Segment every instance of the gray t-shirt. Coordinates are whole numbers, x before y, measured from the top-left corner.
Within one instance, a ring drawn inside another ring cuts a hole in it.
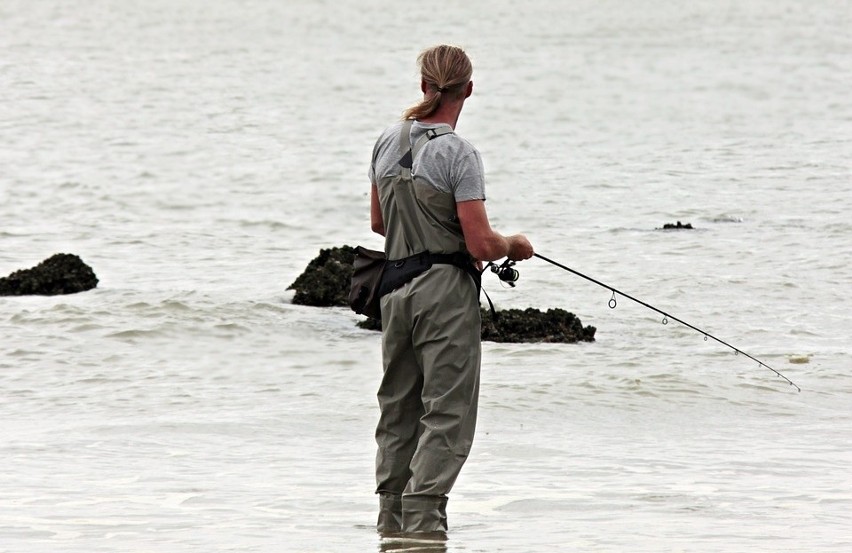
[[[425,143],[413,163],[413,174],[422,178],[439,190],[448,193],[452,193],[457,202],[472,200],[485,200],[484,168],[479,152],[466,140],[454,133],[449,133],[435,138]],[[371,183],[376,183],[383,177],[397,174],[399,170],[399,137],[403,122],[399,121],[384,131],[375,144],[370,169],[368,173]],[[425,124],[415,121],[412,127],[410,136],[412,146],[427,130],[443,126],[439,124]]]

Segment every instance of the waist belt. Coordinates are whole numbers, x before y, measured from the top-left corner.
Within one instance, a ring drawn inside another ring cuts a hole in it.
[[[444,253],[431,253],[427,251],[398,260],[387,260],[379,289],[379,296],[383,296],[401,287],[428,270],[435,264],[446,264],[453,265],[461,269],[471,276],[476,286],[478,295],[481,288],[481,275],[474,265],[470,255],[460,252],[448,254]]]

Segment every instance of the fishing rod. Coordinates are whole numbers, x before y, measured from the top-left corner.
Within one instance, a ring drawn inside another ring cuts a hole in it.
[[[534,252],[534,256],[553,265],[596,284],[611,291],[612,296],[607,305],[613,310],[617,305],[616,295],[625,297],[645,307],[663,315],[662,324],[668,324],[669,319],[676,321],[689,328],[703,335],[706,342],[709,337],[732,350],[737,354],[741,354],[758,363],[758,365],[766,368],[795,388],[800,393],[801,388],[777,370],[760,360],[708,332],[682,320],[651,305],[589,276],[539,254]],[[496,273],[499,279],[513,286],[519,275],[518,271],[513,268],[514,263],[508,260],[499,266],[492,266],[492,271]]]

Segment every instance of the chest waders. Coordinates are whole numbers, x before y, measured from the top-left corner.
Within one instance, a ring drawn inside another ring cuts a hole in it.
[[[383,378],[377,396],[382,411],[375,435],[378,447],[376,466],[377,492],[380,496],[380,512],[377,527],[380,532],[430,533],[447,531],[446,507],[447,497],[469,453],[474,435],[479,388],[480,350],[480,314],[477,283],[464,265],[437,260],[404,284],[386,293],[381,300],[383,336]],[[385,252],[389,260],[409,261],[425,254],[465,260],[478,276],[465,245],[453,195],[439,190],[411,173],[413,162],[428,141],[453,131],[448,125],[431,129],[411,147],[410,138],[411,121],[405,121],[400,134],[400,164],[398,174],[381,179],[377,184],[386,233]]]

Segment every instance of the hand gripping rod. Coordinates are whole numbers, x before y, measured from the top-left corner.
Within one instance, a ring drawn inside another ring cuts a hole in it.
[[[674,320],[691,329],[703,335],[705,341],[710,338],[723,345],[733,350],[737,354],[741,354],[758,363],[758,365],[770,370],[785,381],[799,392],[801,392],[801,388],[777,370],[760,360],[707,332],[634,297],[606,284],[535,252],[534,256],[562,269],[596,284],[611,291],[613,295],[608,304],[610,308],[614,309],[617,305],[616,294],[627,298],[645,307],[663,315],[662,323],[667,324],[669,319]]]

